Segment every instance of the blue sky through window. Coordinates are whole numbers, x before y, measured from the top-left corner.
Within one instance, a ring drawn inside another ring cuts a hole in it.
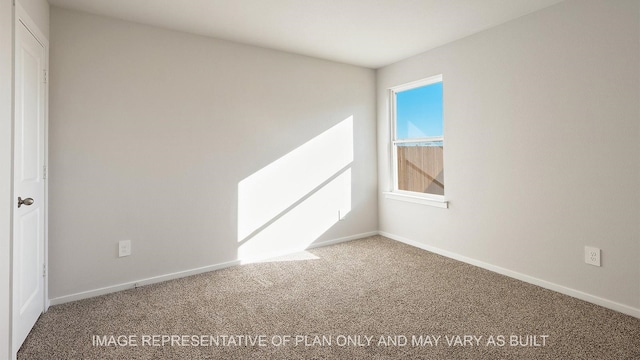
[[[443,136],[443,118],[442,81],[432,84],[396,93],[396,128],[397,139],[426,138],[424,137]]]

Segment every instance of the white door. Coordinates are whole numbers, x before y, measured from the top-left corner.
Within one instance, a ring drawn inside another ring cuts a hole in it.
[[[20,347],[40,315],[44,310],[44,244],[45,194],[44,174],[45,158],[45,75],[45,49],[21,22],[17,20],[15,32],[15,101],[14,136],[13,243],[13,345],[14,352]]]

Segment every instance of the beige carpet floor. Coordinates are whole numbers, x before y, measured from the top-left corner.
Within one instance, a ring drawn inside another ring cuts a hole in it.
[[[52,307],[39,320],[18,354],[19,359],[357,359],[419,358],[424,359],[640,359],[640,319],[635,318],[378,236],[310,250],[317,259],[249,264]]]

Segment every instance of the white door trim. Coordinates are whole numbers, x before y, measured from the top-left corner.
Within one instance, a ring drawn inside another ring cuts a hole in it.
[[[16,2],[15,6],[14,29],[14,43],[15,45],[16,27],[24,25],[26,28],[44,48],[44,69],[47,75],[47,80],[44,87],[44,164],[47,173],[44,184],[44,236],[43,258],[45,269],[48,269],[48,192],[49,164],[48,144],[49,122],[48,112],[49,86],[49,43],[48,39],[20,4]],[[48,271],[44,274],[43,285],[43,295],[44,311],[47,311],[50,303],[48,297]],[[18,349],[14,348],[14,342],[13,338],[15,335],[13,330],[14,322],[11,318],[10,333],[12,338],[9,342],[12,359],[16,359]],[[13,318],[14,309],[13,298],[13,250],[11,250],[12,257],[11,264],[11,284],[10,288],[11,310],[11,317]],[[13,228],[11,234],[11,249],[13,249]],[[13,224],[13,218],[14,210],[12,207],[11,218],[11,224]],[[19,195],[13,194],[13,184],[12,187],[12,199]],[[15,177],[11,169],[11,178]],[[11,137],[15,136],[15,130]]]

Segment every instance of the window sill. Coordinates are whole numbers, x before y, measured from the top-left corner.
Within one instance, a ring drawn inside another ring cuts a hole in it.
[[[431,206],[441,208],[448,208],[448,201],[442,200],[430,199],[422,197],[392,192],[383,192],[385,198],[401,201],[419,204]]]

